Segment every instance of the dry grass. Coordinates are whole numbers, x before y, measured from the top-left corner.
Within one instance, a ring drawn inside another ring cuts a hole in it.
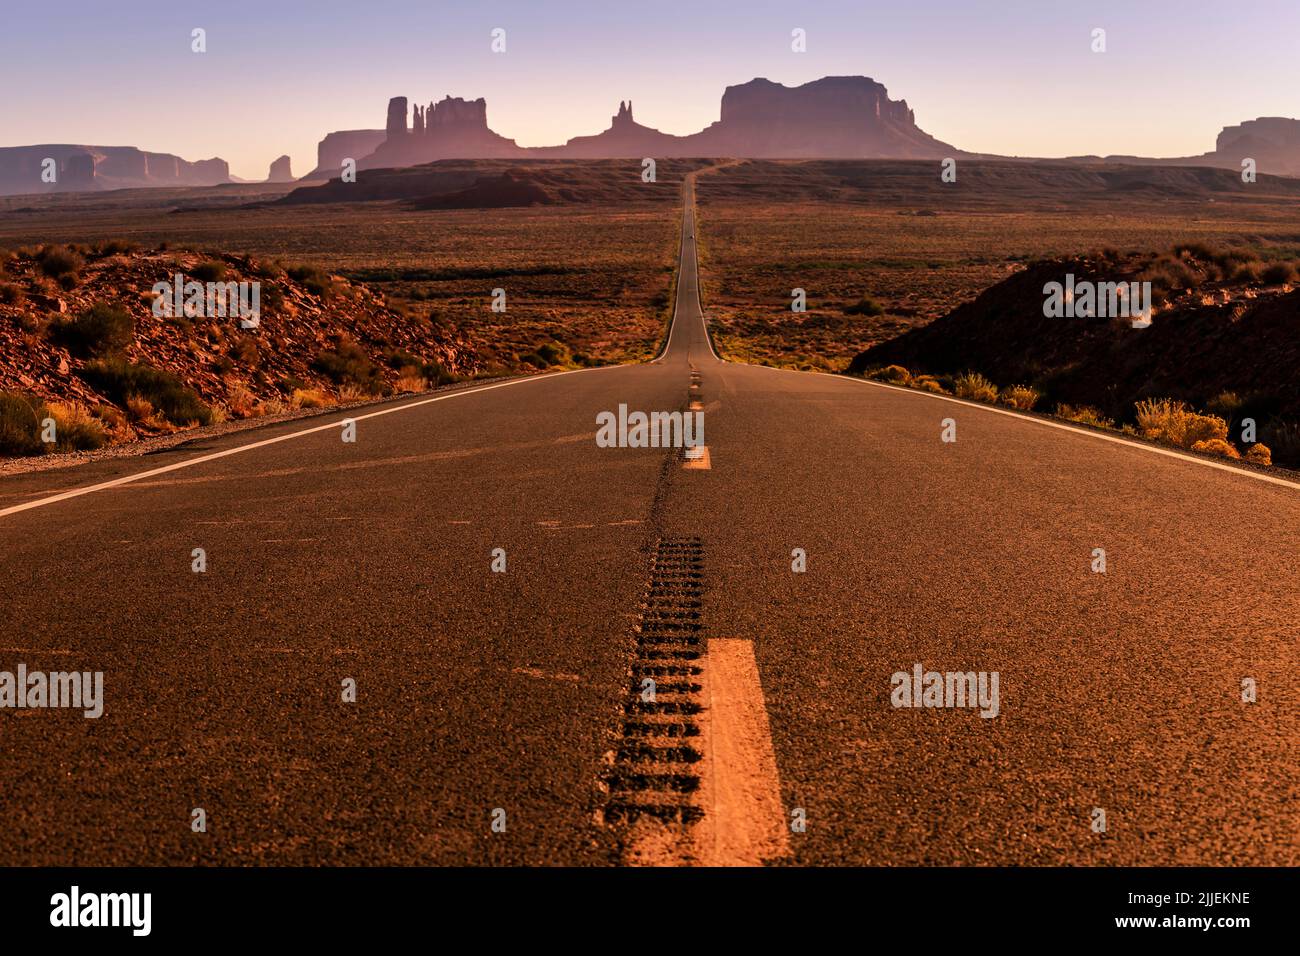
[[[1056,417],[1081,424],[1102,428],[1112,429],[1116,426],[1113,420],[1103,415],[1096,409],[1090,406],[1058,404],[1053,412]]]
[[[1154,399],[1136,403],[1136,417],[1139,433],[1146,437],[1175,447],[1192,450],[1208,450],[1221,453],[1219,446],[1209,444],[1217,442],[1227,444],[1228,423],[1218,416],[1198,414],[1181,402],[1165,399]],[[1203,449],[1196,449],[1197,444],[1206,445]],[[1237,457],[1234,448],[1232,457]]]
[[[1244,456],[1246,460],[1255,464],[1265,466],[1272,466],[1272,455],[1271,450],[1268,446],[1261,443],[1257,443],[1250,446],[1246,451]]]
[[[288,403],[289,409],[308,409],[323,408],[333,404],[332,399],[321,390],[313,389],[293,389]]]
[[[999,399],[1002,403],[1021,410],[1028,411],[1033,409],[1041,397],[1040,391],[1032,387],[1020,385],[1021,386],[1013,386],[1002,389]]]
[[[1201,440],[1192,444],[1190,450],[1198,452],[1217,455],[1232,459],[1240,459],[1241,455],[1232,444],[1223,439],[1216,439]]]
[[[998,387],[982,375],[976,372],[967,372],[956,376],[953,382],[955,395],[960,398],[982,402],[996,402],[998,398]]]

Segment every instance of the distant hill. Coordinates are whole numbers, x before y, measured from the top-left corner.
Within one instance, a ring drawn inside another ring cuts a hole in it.
[[[1282,201],[1300,204],[1300,179],[1262,175],[1256,183],[1246,184],[1230,169],[1112,166],[1099,164],[966,159],[959,161],[957,182],[942,183],[937,162],[930,160],[751,160],[719,165],[711,173],[699,201],[825,201],[913,208],[919,214],[938,214],[965,209],[1073,210],[1081,205],[1143,200],[1199,208],[1210,202]],[[636,202],[674,197],[672,191],[643,184],[639,159],[571,160],[485,160],[446,160],[410,167],[365,170],[350,184],[336,178],[324,184],[302,186],[272,203],[287,205],[403,199],[420,208],[490,208],[501,205]],[[657,161],[658,186],[676,182],[687,171],[715,163],[699,158]]]
[[[1130,156],[1109,156],[1104,159],[1109,163],[1138,163],[1150,165],[1201,166],[1220,167],[1241,173],[1244,159],[1254,159],[1257,173],[1288,176],[1300,176],[1300,120],[1276,117],[1265,117],[1224,128],[1217,137],[1215,150],[1197,156],[1177,158],[1153,159]]]
[[[706,164],[706,160],[667,160],[657,163],[655,183],[643,183],[641,162],[627,159],[589,160],[446,160],[410,167],[361,171],[356,182],[346,184],[337,178],[323,184],[302,186],[285,196],[264,205],[287,205],[404,200],[414,208],[496,208],[515,206],[581,203],[678,202],[678,188],[686,172]]]
[[[38,145],[0,148],[0,195],[116,189],[139,187],[210,186],[232,182],[227,163],[220,158],[190,162],[171,154],[150,152],[131,147],[44,144]],[[48,167],[54,170],[55,182],[46,182],[43,173]]]
[[[710,174],[701,202],[735,199],[774,201],[827,201],[901,207],[940,214],[960,209],[1009,208],[1070,211],[1081,204],[1155,200],[1176,205],[1202,206],[1211,202],[1300,201],[1300,180],[1262,174],[1255,183],[1244,183],[1238,172],[1223,169],[1152,165],[1143,166],[1048,160],[958,159],[955,182],[942,182],[937,162],[912,160],[820,160],[798,161],[753,160],[725,165]]]
[[[1101,254],[1035,263],[932,322],[862,352],[850,363],[850,374],[896,364],[910,371],[941,375],[976,370],[1001,386],[1022,384],[1037,387],[1044,395],[1043,407],[1059,402],[1088,405],[1117,420],[1130,419],[1135,401],[1147,398],[1174,398],[1205,409],[1224,393],[1235,393],[1261,424],[1270,420],[1300,421],[1300,295],[1294,263],[1276,263],[1277,276],[1232,252],[1220,253],[1190,245],[1173,256]],[[1064,281],[1067,274],[1079,282],[1151,281],[1158,305],[1149,328],[1136,328],[1126,319],[1056,318],[1044,316],[1045,284]]]

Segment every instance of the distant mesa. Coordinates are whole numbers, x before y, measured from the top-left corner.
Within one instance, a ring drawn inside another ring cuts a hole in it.
[[[114,147],[60,144],[37,145],[0,148],[0,195],[154,187],[212,186],[231,182],[227,162],[219,158],[190,162],[171,154],[147,152],[134,147]],[[42,176],[48,158],[54,161],[55,182],[45,182]]]
[[[344,162],[349,159],[358,162],[372,153],[386,140],[387,133],[386,129],[363,129],[331,132],[319,142],[316,168],[305,176],[303,180],[311,180],[335,178],[340,176]]]
[[[719,119],[701,131],[680,137],[636,122],[631,101],[620,102],[606,130],[549,147],[524,147],[489,128],[486,100],[448,96],[425,105],[400,96],[390,99],[383,128],[332,131],[319,142],[316,168],[303,181],[339,179],[348,160],[355,161],[357,170],[398,169],[447,160],[693,158],[786,159],[896,159],[933,160],[941,158],[1039,160],[970,153],[939,140],[920,128],[907,101],[891,99],[885,86],[866,76],[829,76],[793,88],[762,78],[726,88],[721,99]],[[232,182],[224,159],[189,162],[171,154],[144,152],[134,147],[44,145],[0,148],[0,195],[153,186],[208,186]],[[1254,159],[1260,175],[1300,176],[1300,119],[1263,117],[1221,130],[1213,151],[1190,157],[1152,158],[1134,156],[1070,157],[1069,162],[1085,165],[1209,166],[1240,171],[1243,159]],[[281,157],[270,177],[271,182],[291,182],[287,157]],[[58,183],[42,182],[42,161],[52,157],[57,165]]]
[[[424,106],[416,105],[409,107],[409,124],[407,97],[394,97],[389,101],[384,140],[375,151],[358,162],[358,169],[404,167],[445,159],[524,157],[528,152],[513,141],[494,133],[487,125],[486,101],[481,98],[471,101],[448,95],[441,101]]]
[[[793,88],[760,78],[725,90],[722,100],[720,120],[703,131],[686,138],[696,155],[754,158],[881,158],[924,159],[961,155],[961,151],[928,135],[916,125],[914,113],[903,100],[891,100],[884,85],[862,76],[827,77]]]
[[[1224,128],[1219,134],[1213,151],[1194,156],[1170,158],[1152,158],[1127,155],[1105,156],[1104,161],[1110,163],[1170,166],[1192,166],[1231,169],[1241,172],[1245,159],[1254,159],[1257,175],[1300,176],[1300,120],[1280,117],[1264,117]]]
[[[270,167],[267,182],[272,183],[283,183],[292,182],[293,178],[291,170],[291,158],[287,155],[283,155],[273,161]]]
[[[720,157],[769,158],[937,158],[963,154],[921,130],[905,101],[891,101],[884,86],[866,77],[828,77],[796,87],[787,87],[762,78],[725,89],[721,105],[721,119],[699,133],[678,137],[635,122],[631,101],[621,102],[608,129],[596,135],[576,137],[559,146],[526,148],[488,128],[486,101],[447,97],[435,104],[410,106],[405,96],[389,100],[383,143],[357,164],[360,169],[395,168],[447,159],[530,158],[568,159]]]

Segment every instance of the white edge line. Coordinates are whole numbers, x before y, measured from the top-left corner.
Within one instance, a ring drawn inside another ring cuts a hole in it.
[[[578,369],[555,373],[523,377],[476,388],[466,388],[403,404],[391,406],[361,415],[349,416],[329,423],[182,461],[150,470],[129,475],[98,484],[76,488],[50,496],[29,501],[0,510],[2,517],[138,481],[144,479],[312,434],[339,427],[346,421],[357,422],[422,406],[436,402],[529,382],[550,380],[572,374],[627,367],[621,364],[585,369]]]
[[[915,396],[940,400],[1010,417],[1022,422],[1048,427],[1207,467],[1239,476],[1300,490],[1300,483],[1169,449],[1049,419],[1027,415],[986,404],[851,376],[817,372],[810,372],[828,378],[882,388]],[[799,374],[810,374],[804,371],[754,365],[756,367]]]

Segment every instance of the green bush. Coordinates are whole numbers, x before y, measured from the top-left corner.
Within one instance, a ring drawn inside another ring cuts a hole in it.
[[[173,424],[184,425],[194,422],[205,425],[213,421],[212,410],[174,374],[145,365],[132,364],[121,358],[108,358],[87,364],[80,374],[86,381],[124,408],[129,398],[146,400]]]
[[[134,320],[128,312],[120,307],[101,302],[97,303],[78,317],[51,325],[51,334],[56,342],[64,346],[75,355],[83,357],[96,357],[106,355],[127,348],[134,340]]]
[[[384,385],[380,368],[374,364],[360,347],[353,343],[344,342],[338,345],[335,349],[322,351],[312,362],[312,368],[325,375],[337,385],[352,384],[372,394],[381,393]]]

